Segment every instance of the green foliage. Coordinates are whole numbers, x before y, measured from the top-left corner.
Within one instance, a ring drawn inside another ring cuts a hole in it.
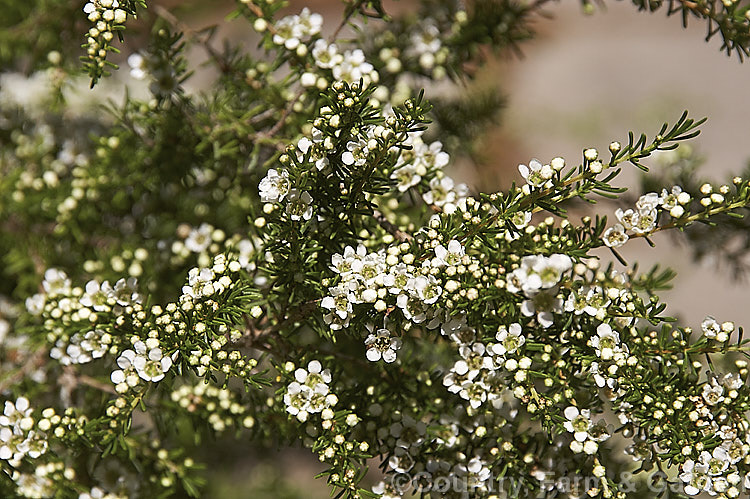
[[[711,40],[715,35],[720,35],[722,42],[721,49],[728,55],[736,54],[742,61],[750,52],[750,4],[741,1],[701,0],[690,1],[678,0],[633,0],[633,3],[639,10],[653,12],[666,8],[667,16],[677,15],[681,18],[683,26],[687,26],[689,19],[698,19],[706,23],[706,41]]]
[[[499,490],[513,497],[558,497],[568,479],[594,479],[579,493],[594,497],[651,497],[672,494],[634,481],[634,474],[652,483],[664,477],[680,498],[699,482],[716,494],[748,477],[748,341],[734,324],[707,317],[697,332],[668,316],[659,295],[675,277],[671,269],[626,267],[617,247],[674,228],[692,237],[698,254],[746,229],[741,217],[750,204],[750,183],[742,176],[723,186],[700,185],[683,142],[696,137],[703,122],[683,115],[649,139],[644,133],[610,145],[608,160],[591,148],[570,165],[561,158],[519,166],[523,181],[502,192],[473,194],[445,172],[451,157],[475,154],[471,143],[498,119],[505,100],[492,91],[428,99],[437,83],[463,91],[488,53],[515,50],[533,35],[530,25],[546,2],[478,1],[465,10],[455,1],[426,0],[417,11],[390,17],[378,1],[346,1],[343,18],[325,40],[322,19],[307,10],[280,18],[284,3],[240,1],[231,17],[257,31],[256,52],[233,40],[216,49],[217,28],[193,30],[158,4],[148,44],[131,61],[134,79],[123,101],[102,102],[95,112],[77,109],[66,88],[77,82],[64,63],[40,57],[55,29],[62,39],[90,15],[83,65],[93,85],[106,76],[127,20],[146,8],[144,2],[97,0],[82,12],[42,2],[8,6],[10,35],[0,37],[0,64],[37,71],[14,81],[45,83],[33,99],[0,100],[0,389],[6,404],[0,422],[0,485],[5,496],[108,497],[199,497],[213,489],[211,467],[248,451],[302,445],[322,462],[322,478],[336,497],[466,494],[485,497]],[[643,196],[629,200],[616,178],[628,164],[645,171],[649,158],[681,166],[650,177]],[[737,3],[707,11],[705,18],[720,25],[727,49],[745,53],[743,36],[722,15],[745,16]],[[189,48],[203,49],[215,71],[203,91],[194,91]],[[40,35],[39,54],[18,55],[25,42],[13,34],[27,17]],[[251,485],[273,497],[299,495],[279,475]],[[636,206],[607,216],[608,204],[577,221],[579,207],[620,198]],[[689,13],[702,13],[701,1],[680,3]],[[744,242],[729,258],[736,261],[750,246]],[[62,62],[75,53],[61,41]],[[42,6],[61,15],[48,20]]]

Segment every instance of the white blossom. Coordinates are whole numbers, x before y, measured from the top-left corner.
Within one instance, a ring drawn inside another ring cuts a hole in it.
[[[370,333],[365,341],[366,352],[366,356],[369,361],[375,362],[381,359],[387,363],[391,363],[395,361],[397,357],[397,352],[401,347],[401,339],[391,336],[391,332],[386,329],[378,329],[374,334]]]
[[[284,170],[269,169],[266,175],[259,184],[259,189],[261,201],[265,203],[281,202],[291,189],[291,185],[288,172]]]

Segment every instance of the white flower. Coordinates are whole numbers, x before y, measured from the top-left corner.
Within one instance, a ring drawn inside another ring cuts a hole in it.
[[[639,212],[650,212],[654,210],[659,207],[662,202],[662,198],[656,192],[653,192],[642,195],[636,203],[636,207]]]
[[[347,144],[347,150],[343,153],[341,158],[343,163],[348,166],[361,166],[365,164],[369,153],[369,149],[367,145],[367,140],[363,138],[357,141],[349,141]]]
[[[528,297],[541,289],[555,286],[559,281],[563,273],[572,268],[572,260],[567,255],[559,254],[554,254],[548,257],[541,255],[534,255],[526,256],[522,258],[520,267],[514,270],[509,276],[507,286],[508,291],[516,293],[522,290]]]
[[[92,308],[96,311],[105,311],[109,309],[108,301],[110,297],[108,292],[111,288],[106,280],[101,286],[96,280],[90,280],[85,287],[85,294],[81,297],[80,302],[83,306]]]
[[[492,359],[489,355],[484,344],[475,342],[472,346],[467,345],[459,347],[459,353],[462,358],[456,362],[451,370],[461,376],[465,376],[468,380],[473,380],[479,375],[482,370],[488,371],[492,371],[495,367]]]
[[[561,298],[557,296],[558,290],[556,287],[548,290],[540,290],[534,293],[530,294],[529,299],[524,300],[521,305],[521,312],[524,316],[531,317],[536,316],[538,322],[542,327],[547,328],[553,325],[554,321],[554,313],[562,313],[563,309],[563,302]]]
[[[157,382],[164,378],[166,372],[172,367],[172,359],[168,356],[164,356],[161,349],[157,347],[149,350],[147,357],[139,355],[134,359],[133,364],[141,378],[147,381]]]
[[[343,56],[338,53],[338,49],[335,43],[328,44],[324,39],[318,39],[313,46],[312,53],[316,65],[321,68],[329,69],[342,62]]]
[[[289,413],[296,416],[301,421],[305,421],[310,413],[318,413],[335,404],[337,399],[334,394],[329,394],[328,384],[331,379],[330,373],[327,369],[323,370],[319,361],[313,360],[307,365],[307,370],[300,368],[294,372],[295,380],[287,386],[287,392],[284,396],[284,401]]]
[[[298,24],[303,37],[309,37],[320,33],[323,22],[323,17],[317,13],[311,13],[309,9],[306,6],[300,13],[297,19]]]
[[[673,186],[670,193],[665,189],[662,190],[661,197],[661,208],[667,211],[669,211],[678,206],[678,200],[681,193],[683,192],[681,186]]]
[[[406,289],[413,276],[408,270],[407,265],[400,263],[392,267],[391,266],[389,273],[383,276],[383,285],[386,286],[391,294],[399,295]]]
[[[324,316],[325,323],[329,326],[331,330],[335,331],[343,329],[348,328],[350,320],[348,316],[343,320],[338,314],[333,313],[329,313]]]
[[[321,306],[337,314],[342,319],[346,319],[352,311],[353,296],[349,291],[341,286],[329,288],[330,296],[324,297],[321,301]]]
[[[48,295],[65,294],[69,293],[71,284],[65,272],[54,268],[50,268],[45,271],[44,278],[42,285],[44,290]]]
[[[192,229],[185,241],[185,247],[190,251],[196,253],[200,253],[206,250],[211,243],[211,236],[213,231],[213,227],[207,223],[203,223],[197,228]]]
[[[402,495],[397,491],[393,485],[384,481],[380,481],[372,487],[372,491],[376,494],[383,499],[401,499]]]
[[[531,263],[531,268],[533,275],[538,276],[541,288],[549,288],[556,285],[559,281],[562,274],[572,268],[572,261],[569,256],[562,254],[554,254],[547,257],[540,256],[532,257],[527,257]]]
[[[440,179],[436,177],[430,180],[430,190],[421,195],[425,203],[432,204],[436,206],[443,207],[443,211],[450,212],[455,211],[455,206],[468,191],[467,187],[463,184],[456,185],[450,177],[445,176]]]
[[[425,302],[413,293],[402,293],[397,296],[396,304],[402,311],[406,319],[416,323],[423,323],[427,317],[426,314],[427,307]],[[413,287],[413,283],[411,283],[409,287]]]
[[[719,384],[715,378],[713,378],[710,383],[703,384],[702,396],[705,401],[708,405],[715,405],[722,402],[724,399],[724,390],[723,386]]]
[[[600,286],[594,286],[586,291],[586,305],[583,311],[587,314],[594,317],[599,317],[606,313],[607,308],[611,302],[606,292]]]
[[[419,446],[423,442],[426,431],[426,425],[424,422],[415,420],[413,417],[407,414],[403,414],[401,420],[392,424],[389,429],[390,435],[398,439],[396,445],[403,448],[408,449]]]
[[[282,201],[289,191],[291,186],[288,172],[285,170],[278,171],[274,169],[269,169],[267,175],[263,178],[259,184],[259,190],[261,201],[265,203]]]
[[[372,286],[382,275],[385,269],[385,257],[384,253],[379,252],[377,253],[371,253],[353,260],[351,266],[352,272],[358,276],[368,286]]]
[[[631,229],[637,234],[646,234],[652,232],[656,226],[658,215],[658,211],[655,209],[646,209],[639,211],[636,224]]]
[[[214,283],[215,274],[211,268],[193,268],[189,271],[188,278],[188,286],[183,286],[182,290],[183,294],[190,297],[198,299],[202,297],[207,297],[212,295],[216,292],[221,290],[216,288],[221,288],[218,282]]]
[[[579,409],[574,406],[570,406],[565,409],[564,414],[568,421],[563,424],[566,430],[574,434],[575,441],[584,442],[589,436],[588,432],[592,425],[590,418],[590,410],[586,409]]]
[[[302,385],[295,381],[291,383],[287,386],[287,392],[284,396],[284,400],[287,412],[296,416],[301,412],[306,411],[310,405],[309,401],[312,397],[312,390],[310,387]]]
[[[523,229],[528,225],[532,218],[532,212],[518,211],[511,215],[510,221],[514,225],[516,229]]]
[[[328,384],[331,380],[331,375],[328,369],[323,370],[320,362],[316,360],[313,360],[308,363],[307,370],[299,368],[294,373],[296,381],[307,386],[313,387],[319,384]]]
[[[436,302],[442,293],[442,289],[439,285],[439,281],[432,275],[426,276],[419,276],[413,280],[413,287],[417,292],[420,299],[426,304],[431,304]]]
[[[522,176],[527,182],[530,185],[534,187],[538,187],[542,186],[554,176],[554,170],[548,165],[542,165],[537,159],[532,159],[529,163],[529,165],[520,164],[518,168]]]
[[[441,48],[440,31],[434,24],[424,24],[419,27],[422,28],[413,33],[410,38],[411,44],[409,48],[417,54],[427,53],[434,54]]]
[[[375,334],[370,333],[365,341],[366,353],[366,358],[374,363],[382,358],[387,363],[391,363],[395,361],[397,357],[396,353],[401,347],[401,340],[396,337],[391,337],[391,333],[386,329],[378,329]]]
[[[717,336],[721,331],[721,325],[711,316],[707,316],[701,324],[701,329],[705,336],[712,339],[717,337]]]
[[[497,355],[505,355],[515,353],[525,342],[525,338],[522,334],[522,330],[521,325],[517,323],[512,323],[507,329],[504,325],[499,327],[496,337],[499,343],[494,344],[492,348],[493,352]]]
[[[442,150],[442,142],[436,141],[428,146],[423,143],[415,144],[415,162],[417,166],[423,166],[425,171],[432,170],[441,170],[450,162],[450,155]]]
[[[289,50],[294,50],[300,45],[300,39],[303,35],[303,32],[299,23],[299,17],[295,15],[293,16],[288,16],[281,19],[275,25],[276,31],[273,36],[273,42],[278,45],[282,45]]]
[[[123,351],[117,361],[117,363],[121,370],[114,371],[111,376],[111,380],[117,385],[126,381],[129,386],[134,386],[134,380],[128,379],[130,370],[134,369],[139,377],[146,381],[157,382],[164,378],[166,373],[172,366],[172,358],[165,356],[159,347],[149,349],[143,341],[137,341],[133,346],[133,350],[130,349]]]
[[[33,430],[35,422],[32,416],[32,411],[28,399],[24,397],[18,397],[15,402],[6,401],[3,413],[0,417],[0,459],[18,461],[27,456],[32,459],[36,459],[47,451],[48,445],[46,439],[41,435]]]
[[[456,239],[449,241],[447,249],[441,245],[435,246],[435,253],[436,257],[432,261],[432,265],[438,267],[447,265],[450,266],[455,266],[460,264],[465,252],[464,246]]]
[[[618,208],[615,212],[616,217],[624,229],[631,229],[638,225],[639,217],[639,213],[631,209],[624,211]]]
[[[460,388],[459,395],[470,403],[471,407],[475,409],[481,406],[487,399],[487,395],[488,387],[480,380],[473,381],[468,379],[461,383]]]
[[[711,476],[721,475],[730,466],[730,459],[726,449],[720,446],[714,448],[712,452],[705,451],[701,452],[698,462],[706,467],[706,473]]]
[[[588,343],[595,349],[598,356],[605,360],[610,360],[618,349],[619,341],[620,343],[619,335],[615,330],[614,332],[608,324],[602,323],[597,328],[597,332],[596,336],[592,336]]]
[[[137,291],[137,280],[135,277],[131,277],[126,280],[124,278],[117,281],[111,293],[111,297],[115,299],[118,304],[122,306],[127,306],[136,303],[141,303],[143,298]]]
[[[26,299],[25,302],[26,309],[33,315],[40,315],[43,311],[46,300],[45,294],[38,293]]]
[[[367,252],[366,248],[360,244],[356,250],[350,246],[345,247],[343,255],[338,254],[334,254],[331,259],[332,264],[330,268],[344,278],[348,276],[352,273],[352,264],[356,261],[366,256]]]
[[[286,210],[285,210],[292,220],[297,221],[301,219],[309,220],[312,216],[313,211],[311,195],[306,191],[301,193],[296,189],[291,189],[288,194],[287,201]]]
[[[393,171],[390,177],[398,182],[397,187],[400,192],[405,192],[411,187],[418,184],[421,180],[421,175],[419,175],[417,167],[413,164],[407,164]]]
[[[90,362],[95,359],[101,358],[107,351],[111,342],[111,336],[103,330],[97,329],[83,333],[76,333],[68,340],[59,339],[50,351],[50,357],[59,360],[62,365],[79,364],[84,364]]]
[[[356,82],[363,78],[366,87],[370,83],[380,78],[372,65],[366,61],[364,53],[360,48],[352,51],[346,51],[343,55],[341,61],[332,68],[333,77],[337,80],[343,80],[349,82]]]
[[[609,247],[619,247],[625,244],[629,238],[625,231],[624,225],[618,223],[613,226],[609,228],[604,232],[602,237],[605,245]]]

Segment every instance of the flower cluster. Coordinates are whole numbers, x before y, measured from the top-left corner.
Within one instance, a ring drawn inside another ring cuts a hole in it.
[[[121,495],[105,491],[105,490],[100,487],[94,486],[90,491],[82,493],[79,495],[78,499],[126,499],[126,496]]]
[[[431,266],[416,267],[412,253],[401,254],[401,247],[393,246],[386,251],[370,253],[360,244],[356,250],[350,246],[346,247],[343,254],[334,254],[331,261],[331,268],[339,277],[338,284],[329,288],[329,294],[321,302],[321,306],[328,311],[324,321],[334,330],[347,328],[355,306],[362,305],[373,308],[378,312],[383,312],[390,307],[397,307],[406,319],[419,324],[436,317],[436,309],[430,306],[436,302],[443,292],[442,283],[430,272]],[[450,246],[456,253],[451,253],[443,247],[436,248],[435,269],[446,264],[440,257],[449,258],[463,258],[463,248],[458,241],[454,241]]]
[[[523,293],[527,298],[521,303],[521,312],[528,317],[536,317],[539,324],[546,328],[551,326],[554,321],[554,315],[563,312],[563,301],[558,295],[559,290],[557,286],[563,274],[572,268],[572,261],[569,256],[561,254],[554,254],[548,257],[540,254],[522,257],[520,266],[507,276],[507,290],[513,293]]]
[[[196,458],[206,437],[249,437],[263,449],[279,441],[300,443],[320,459],[333,494],[351,498],[373,495],[361,487],[369,462],[380,461],[383,481],[371,490],[384,497],[597,497],[625,499],[632,490],[622,471],[635,470],[650,483],[662,471],[687,494],[737,498],[750,483],[750,390],[742,329],[707,316],[697,331],[673,324],[657,294],[668,286],[671,272],[620,267],[605,249],[670,228],[693,230],[693,222],[722,222],[750,207],[750,183],[737,176],[730,185],[699,185],[690,169],[695,161],[674,151],[677,143],[694,136],[700,123],[684,115],[652,138],[632,134],[627,143],[612,142],[608,162],[590,147],[572,166],[560,157],[518,166],[522,181],[501,192],[469,194],[469,187],[448,175],[451,162],[476,155],[475,133],[497,117],[503,98],[463,85],[491,50],[522,43],[542,2],[478,2],[466,11],[460,2],[421,0],[418,13],[409,4],[388,18],[379,2],[350,2],[336,30],[324,30],[323,17],[307,8],[288,16],[283,2],[240,0],[232,17],[250,22],[261,40],[252,54],[231,40],[217,50],[221,30],[185,30],[179,17],[158,6],[149,43],[129,48],[132,92],[105,117],[73,102],[65,42],[38,62],[37,51],[15,50],[0,36],[0,57],[33,76],[0,75],[0,156],[7,193],[0,189],[2,293],[27,302],[0,303],[0,365],[4,412],[0,417],[0,454],[8,496],[101,498],[205,494]],[[87,28],[84,63],[94,83],[115,65],[107,61],[126,25],[146,0],[86,0]],[[636,166],[658,152],[687,172],[659,179],[659,187],[617,210],[614,228],[593,211],[574,223],[569,213],[601,196],[615,199],[625,190],[613,182],[626,162]],[[219,77],[200,93],[191,81],[190,45],[202,46]],[[32,4],[20,27],[57,20]],[[141,101],[137,79],[148,79],[152,95]],[[722,225],[730,235],[745,227],[740,219]],[[571,488],[565,483],[576,476],[596,480]]]
[[[54,346],[50,351],[50,357],[59,361],[62,365],[79,364],[84,364],[96,359],[103,357],[110,347],[113,341],[112,336],[108,333],[100,329],[96,329],[83,333],[75,333],[73,336],[66,340],[62,338],[58,339]]]
[[[121,368],[112,372],[111,379],[115,385],[118,393],[123,393],[139,384],[139,378],[148,382],[157,382],[163,379],[173,364],[173,359],[162,351],[157,338],[148,338],[145,342],[138,340],[133,345],[133,349],[124,350],[117,359],[117,365]]]
[[[33,411],[25,397],[20,397],[14,402],[6,401],[3,413],[0,417],[0,459],[17,462],[27,456],[32,459],[36,459],[47,451],[48,447],[47,440],[32,416]]]
[[[311,414],[324,412],[323,419],[331,419],[332,415],[330,408],[336,405],[338,397],[330,392],[329,385],[331,381],[331,372],[327,369],[323,370],[321,363],[316,360],[308,362],[307,369],[299,368],[294,371],[294,381],[287,385],[284,400],[287,412],[303,422],[307,420]]]
[[[319,33],[322,27],[323,19],[321,15],[317,13],[311,13],[308,8],[304,8],[299,15],[291,15],[283,18],[276,22],[273,37],[273,42],[278,45],[282,45],[289,50],[297,50],[303,40],[307,39]]]
[[[90,64],[94,66],[100,71],[104,68],[108,52],[112,50],[112,43],[114,39],[114,32],[122,29],[128,17],[128,12],[122,8],[117,0],[91,0],[82,8],[88,19],[93,25],[89,28],[85,46]]]
[[[689,416],[699,433],[720,440],[720,445],[707,449],[701,444],[682,448],[682,454],[689,457],[682,465],[679,477],[685,484],[684,490],[689,496],[707,492],[712,495],[723,494],[727,497],[739,497],[742,489],[747,489],[750,485],[750,473],[743,474],[737,467],[750,453],[750,437],[746,425],[738,424],[726,417],[722,407],[726,409],[740,396],[739,392],[744,386],[743,380],[736,374],[719,375],[711,372],[710,381],[704,384],[700,396],[691,396],[685,401],[694,407]]]
[[[500,326],[496,334],[497,343],[482,343],[476,336],[476,332],[466,324],[464,318],[460,317],[442,326],[441,331],[452,339],[458,348],[460,358],[443,378],[443,384],[449,392],[458,394],[461,398],[468,401],[472,409],[477,409],[487,401],[496,409],[501,408],[507,400],[508,384],[505,378],[506,374],[513,373],[515,380],[521,382],[526,381],[526,372],[531,366],[531,359],[520,355],[520,350],[526,341],[520,324],[514,323],[508,326]]]
[[[518,169],[530,188],[548,188],[552,187],[551,178],[565,166],[564,160],[560,157],[556,157],[548,164],[542,164],[538,159],[532,159],[528,166],[524,164],[519,165]]]
[[[26,307],[29,312],[35,315],[57,318],[67,315],[74,321],[96,318],[96,312],[111,312],[117,315],[125,313],[127,309],[133,305],[142,303],[143,298],[138,289],[137,279],[133,277],[120,279],[112,287],[107,280],[101,283],[94,280],[88,282],[84,290],[71,287],[71,281],[63,271],[53,268],[46,270],[42,284],[45,293],[38,293],[26,300]]]
[[[387,363],[391,363],[395,361],[397,357],[397,352],[401,347],[401,340],[393,335],[388,329],[382,328],[374,332],[371,324],[368,328],[370,333],[365,340],[366,356],[369,361],[376,362],[382,359]]]
[[[64,462],[56,461],[40,464],[33,473],[23,473],[18,471],[14,471],[11,477],[17,488],[15,492],[22,497],[33,498],[41,498],[52,497],[57,491],[56,485],[64,481],[74,479],[76,475],[74,469],[65,466]]]
[[[620,247],[629,239],[628,231],[640,236],[647,235],[656,229],[659,216],[659,209],[668,213],[672,218],[681,218],[685,213],[684,206],[689,204],[692,198],[678,186],[673,186],[670,191],[662,190],[661,194],[653,192],[642,195],[636,203],[635,209],[617,209],[615,214],[619,222],[605,231],[602,237],[605,244],[610,247]]]

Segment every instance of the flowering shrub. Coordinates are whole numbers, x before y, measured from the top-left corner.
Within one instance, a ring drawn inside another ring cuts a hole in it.
[[[4,496],[91,498],[201,496],[205,486],[201,448],[214,439],[255,446],[303,445],[327,466],[321,475],[339,497],[565,497],[744,496],[750,487],[750,438],[747,342],[733,322],[707,317],[697,328],[666,316],[658,293],[668,287],[671,271],[640,271],[621,257],[616,248],[669,228],[692,233],[695,222],[747,229],[738,222],[750,204],[750,181],[740,176],[722,185],[667,182],[622,205],[607,204],[581,219],[567,211],[578,201],[619,198],[626,190],[615,183],[622,168],[660,160],[698,133],[701,123],[684,114],[651,137],[632,135],[602,152],[587,147],[580,162],[557,158],[520,165],[518,182],[504,192],[478,193],[446,174],[452,156],[468,154],[475,127],[492,121],[502,101],[496,97],[429,99],[429,89],[470,79],[489,48],[507,50],[533,35],[528,25],[545,2],[424,0],[419,14],[390,18],[378,1],[348,0],[342,22],[332,24],[307,8],[285,16],[279,2],[240,0],[233,15],[257,31],[258,51],[212,45],[213,30],[194,31],[160,5],[128,0],[91,0],[75,13],[72,26],[87,23],[82,60],[92,86],[114,69],[126,26],[154,10],[149,46],[126,56],[132,79],[147,81],[149,95],[108,104],[109,114],[76,108],[70,88],[79,84],[77,52],[61,43],[43,59],[29,58],[33,75],[0,74],[0,277],[0,391],[5,405],[0,421],[0,487]],[[706,20],[729,52],[747,55],[750,23],[744,2],[670,2],[670,11]],[[186,91],[191,68],[185,47],[202,47],[217,73],[206,92]],[[2,61],[11,70],[23,57],[7,55],[17,41],[0,38]],[[54,2],[40,0],[15,9],[33,18]],[[65,21],[39,19],[40,34]],[[642,9],[657,10],[661,2],[633,2]]]

